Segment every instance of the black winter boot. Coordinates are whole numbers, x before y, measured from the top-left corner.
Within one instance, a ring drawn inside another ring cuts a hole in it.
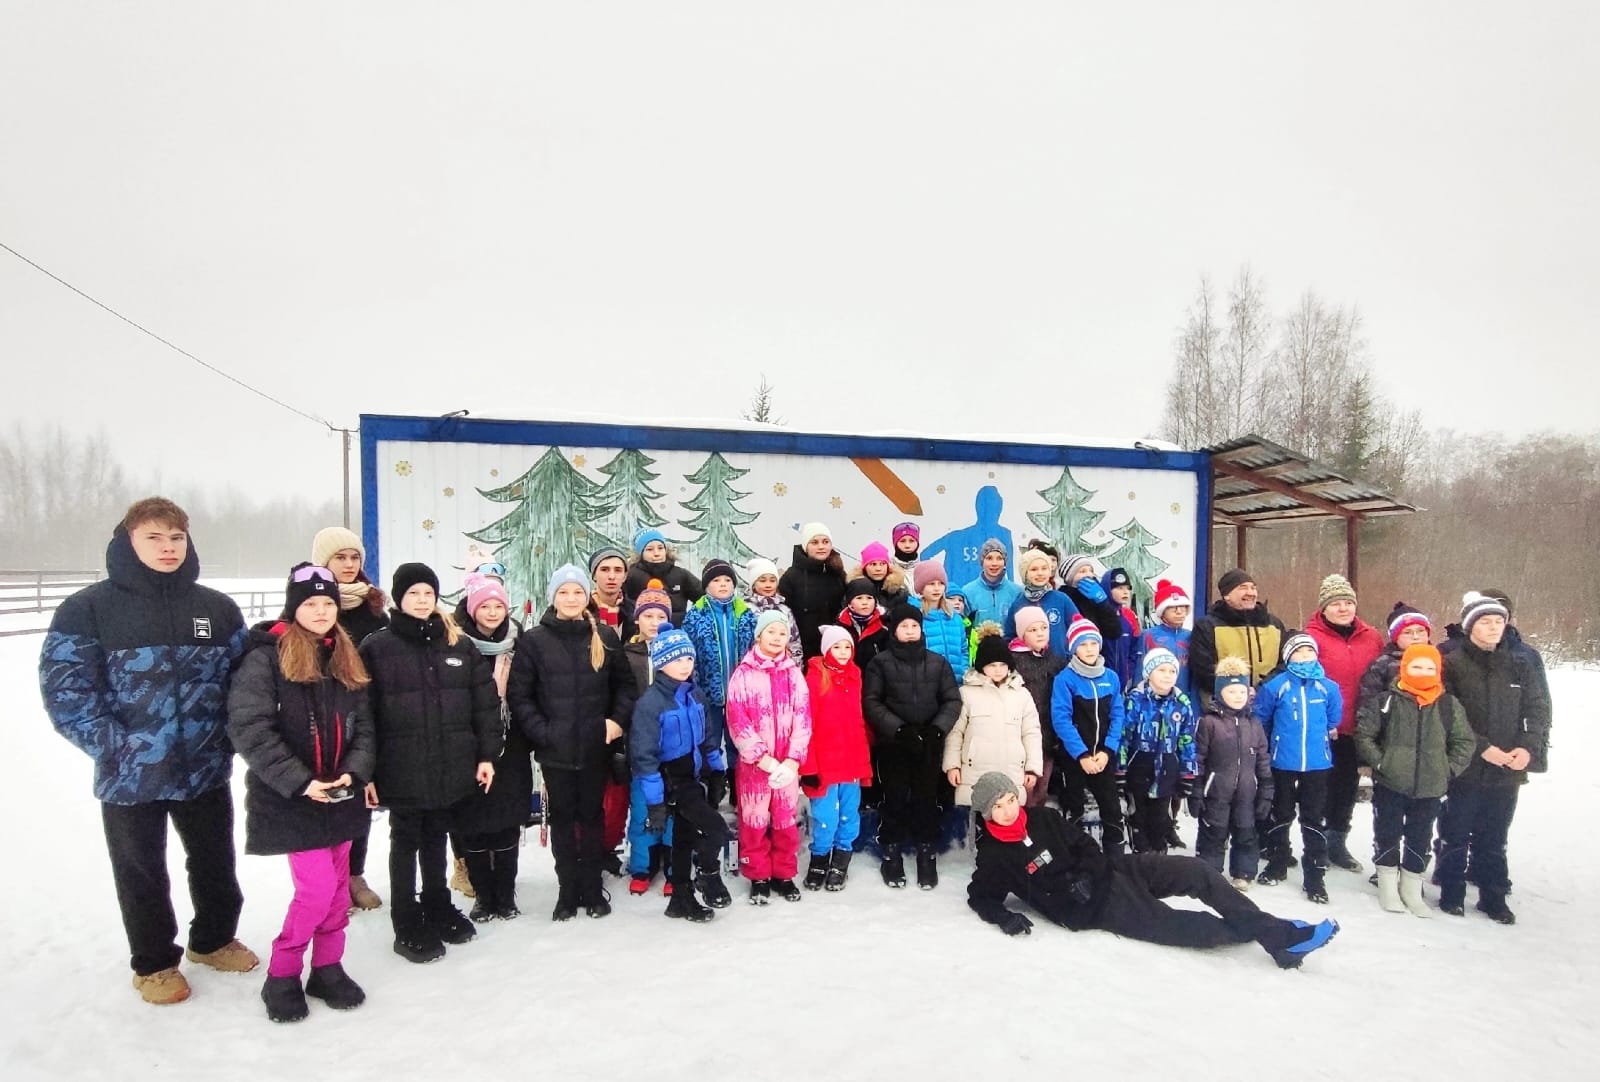
[[[446,948],[437,931],[424,921],[419,919],[414,921],[396,922],[393,950],[408,961],[419,964],[431,962],[445,956]]]
[[[824,886],[826,891],[833,892],[842,891],[846,884],[849,866],[853,853],[849,850],[834,850],[831,855]]]
[[[803,883],[804,888],[809,891],[821,890],[825,884],[829,868],[831,853],[829,854],[812,854]]]
[[[884,854],[880,869],[883,881],[892,888],[904,888],[907,884],[903,858],[898,845],[891,845],[884,848]]]
[[[787,902],[799,902],[802,896],[800,890],[792,880],[774,877],[769,880],[772,893]]]
[[[1325,888],[1324,870],[1317,862],[1309,859],[1303,862],[1302,867],[1303,886],[1307,898],[1314,903],[1327,904],[1330,899]]]
[[[517,847],[513,846],[492,852],[493,874],[494,917],[501,920],[511,920],[521,915],[516,903],[516,880],[519,868],[519,853]]]
[[[1351,854],[1347,847],[1347,832],[1335,831],[1326,831],[1329,864],[1354,873],[1359,873],[1365,870],[1364,865]]]
[[[313,968],[305,985],[305,995],[322,999],[329,1007],[338,1010],[348,1010],[360,1006],[365,1000],[364,990],[346,974],[339,962]]]
[[[769,903],[771,893],[769,880],[752,880],[750,885],[749,902],[753,905],[765,906]]]
[[[296,976],[267,977],[261,991],[261,996],[269,1020],[276,1023],[297,1022],[306,1018],[309,1012],[300,977]]]
[[[670,918],[684,919],[694,923],[701,923],[711,921],[715,915],[712,909],[702,906],[697,902],[691,889],[685,888],[673,892],[665,911],[665,915]]]
[[[444,943],[455,945],[465,944],[475,938],[476,931],[471,921],[451,903],[449,894],[447,890],[440,895],[424,892],[422,899],[424,921]]]
[[[917,866],[917,880],[920,889],[929,890],[936,888],[938,884],[937,859],[937,847],[929,845],[918,846],[916,862]]]
[[[572,920],[576,916],[579,905],[579,891],[573,874],[570,870],[564,875],[558,869],[558,898],[552,913],[552,921],[561,922]]]
[[[1504,925],[1513,925],[1516,921],[1515,914],[1507,907],[1504,894],[1485,890],[1480,887],[1479,892],[1479,898],[1476,908],[1493,920]]]
[[[732,896],[719,873],[714,871],[698,875],[694,884],[700,891],[706,905],[716,909],[726,908],[732,901]],[[673,896],[677,896],[678,891],[675,890]]]
[[[496,885],[493,874],[491,853],[487,849],[466,851],[463,856],[468,877],[473,888],[474,903],[469,918],[475,923],[494,919],[496,904],[495,889]]]
[[[1440,895],[1439,904],[1441,912],[1449,915],[1464,916],[1465,883],[1453,883],[1440,886]]]

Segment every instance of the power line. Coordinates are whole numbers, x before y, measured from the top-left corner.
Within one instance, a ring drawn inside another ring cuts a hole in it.
[[[0,248],[4,250],[64,287],[125,323],[211,372],[284,409],[335,432],[342,431],[324,419],[294,406],[205,361],[90,295],[1,241]]]

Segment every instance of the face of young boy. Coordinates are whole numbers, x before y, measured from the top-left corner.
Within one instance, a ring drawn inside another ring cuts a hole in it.
[[[182,564],[187,554],[187,535],[185,531],[153,521],[139,524],[128,532],[136,556],[143,565],[158,572],[169,573],[176,571]]]
[[[1419,624],[1412,624],[1403,628],[1395,639],[1395,643],[1402,651],[1411,645],[1428,642],[1430,635],[1429,629]]]
[[[763,652],[769,657],[779,657],[787,648],[790,636],[789,629],[785,623],[779,621],[771,624],[764,628],[758,638],[758,644]]]
[[[1049,646],[1050,636],[1050,628],[1048,622],[1036,622],[1023,631],[1022,635],[1023,643],[1036,653],[1044,653]]]
[[[706,593],[715,600],[727,600],[733,596],[735,589],[734,580],[725,575],[720,575],[705,584]]]
[[[1003,553],[991,551],[983,556],[981,563],[982,570],[985,576],[992,580],[998,579],[1004,572],[1006,568],[1006,557]]]
[[[1015,823],[1020,813],[1021,807],[1019,800],[1015,794],[1007,792],[995,801],[991,809],[990,816],[991,820],[1002,827],[1009,826]]]
[[[675,659],[660,670],[663,674],[675,680],[682,681],[688,680],[693,674],[695,662],[693,657],[686,656]]]
[[[653,607],[636,615],[635,622],[643,639],[648,642],[654,639],[663,625],[667,622],[669,616],[658,608]]]
[[[1414,678],[1427,679],[1438,675],[1438,667],[1430,657],[1416,657],[1406,667],[1406,674]]]
[[[641,551],[641,558],[645,561],[652,563],[664,563],[667,558],[667,549],[664,543],[660,541],[650,541]]]
[[[776,595],[778,588],[778,576],[770,574],[763,574],[755,579],[752,585],[752,591],[756,596],[771,597]]]
[[[853,654],[853,649],[849,639],[837,641],[830,649],[829,653],[837,664],[842,665],[849,663]]]
[[[1186,605],[1173,605],[1162,611],[1162,620],[1164,625],[1171,629],[1181,629],[1189,617],[1190,607]]]
[[[1158,696],[1164,696],[1170,693],[1176,685],[1178,675],[1178,671],[1175,667],[1163,664],[1158,666],[1152,671],[1147,679],[1150,689]]]
[[[424,583],[419,583],[411,586],[400,600],[401,611],[407,615],[417,619],[426,619],[433,614],[436,606],[436,595],[432,587]]]
[[[1289,660],[1292,663],[1303,663],[1316,661],[1318,656],[1316,650],[1312,647],[1308,645],[1302,645],[1294,650],[1291,654]]]
[[[985,677],[995,684],[1000,685],[1006,682],[1011,672],[1010,666],[1003,662],[997,661],[986,664],[982,671]]]
[[[1100,642],[1092,638],[1081,641],[1074,651],[1075,656],[1085,665],[1092,665],[1099,661],[1101,650]]]
[[[312,596],[298,606],[295,613],[295,622],[312,634],[319,637],[327,635],[337,622],[339,606],[332,598],[325,596]]]
[[[880,560],[868,561],[863,566],[863,574],[874,581],[881,583],[888,575],[890,566],[888,561]]]
[[[1224,705],[1230,709],[1235,710],[1243,709],[1249,698],[1249,689],[1247,685],[1241,684],[1230,684],[1223,687],[1219,696]]]
[[[867,616],[874,612],[877,606],[877,600],[870,594],[860,594],[851,598],[848,604],[850,610],[858,615]]]
[[[328,561],[328,568],[338,583],[347,584],[355,582],[362,566],[362,557],[359,550],[347,547],[336,552]]]
[[[615,598],[620,594],[627,572],[626,565],[620,557],[607,557],[595,568],[594,579],[596,592],[600,597]]]
[[[1114,602],[1120,606],[1127,607],[1132,604],[1133,594],[1132,587],[1125,585],[1117,585],[1112,588],[1109,595]]]
[[[1506,627],[1506,619],[1498,614],[1488,614],[1479,617],[1472,625],[1469,638],[1473,644],[1485,650],[1493,650],[1499,643]]]
[[[895,629],[895,637],[898,641],[906,643],[916,642],[922,639],[922,627],[920,621],[914,620],[903,620]]]
[[[949,598],[951,607],[957,615],[965,615],[966,611],[966,600],[964,596],[959,594],[952,594]]]

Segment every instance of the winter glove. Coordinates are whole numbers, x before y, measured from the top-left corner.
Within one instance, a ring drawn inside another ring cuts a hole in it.
[[[1258,823],[1268,821],[1272,818],[1273,797],[1259,794],[1255,803],[1255,817]]]
[[[1107,602],[1107,594],[1101,584],[1091,576],[1087,576],[1076,585],[1076,589],[1087,599],[1098,604]]]
[[[1187,799],[1187,806],[1189,815],[1197,820],[1202,819],[1203,807],[1203,799],[1201,794],[1197,793],[1191,793]]]
[[[822,788],[820,782],[820,775],[816,773],[800,774],[799,781],[800,785],[804,788],[813,789],[818,789]]]
[[[1193,793],[1195,785],[1195,779],[1193,775],[1184,775],[1179,780],[1177,784],[1177,793],[1179,797],[1187,798]]]
[[[798,772],[785,761],[768,774],[771,789],[784,789],[794,784],[798,779]]]
[[[611,779],[613,783],[624,786],[631,785],[632,775],[625,740],[617,740],[608,745],[610,752],[609,766]]]
[[[652,804],[647,807],[647,813],[645,823],[645,834],[659,835],[665,831],[667,820],[667,807],[663,804]]]
[[[1026,915],[1018,912],[1010,912],[998,923],[998,927],[1008,936],[1026,935],[1031,934],[1032,922]]]
[[[719,806],[728,794],[728,788],[727,777],[724,771],[711,770],[705,773],[704,780],[706,786],[708,803],[714,808]]]

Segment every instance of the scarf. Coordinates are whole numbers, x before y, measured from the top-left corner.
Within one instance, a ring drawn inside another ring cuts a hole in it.
[[[1430,677],[1416,677],[1406,671],[1409,662],[1418,658],[1431,658],[1438,669],[1440,662],[1440,656],[1436,648],[1427,643],[1410,645],[1402,654],[1400,675],[1395,686],[1415,699],[1423,709],[1439,699],[1444,692],[1441,675],[1437,671]]]
[[[1106,670],[1103,656],[1093,667],[1084,663],[1074,654],[1068,661],[1068,667],[1079,675],[1092,680],[1103,676]]]
[[[1024,841],[1027,836],[1027,817],[1025,808],[1019,808],[1018,818],[1009,826],[1003,826],[990,819],[985,819],[985,826],[992,836],[1001,842],[1016,843]]]
[[[1298,662],[1290,662],[1287,667],[1290,673],[1304,680],[1322,679],[1326,674],[1319,660]]]
[[[871,613],[864,615],[859,614],[851,610],[847,610],[850,620],[857,630],[858,638],[870,621],[875,613]]]
[[[1048,583],[1042,586],[1036,586],[1024,583],[1023,588],[1023,596],[1031,603],[1037,604],[1048,593],[1054,588]]]
[[[371,588],[370,584],[359,581],[339,585],[340,601],[341,610],[353,610],[366,604]]]

